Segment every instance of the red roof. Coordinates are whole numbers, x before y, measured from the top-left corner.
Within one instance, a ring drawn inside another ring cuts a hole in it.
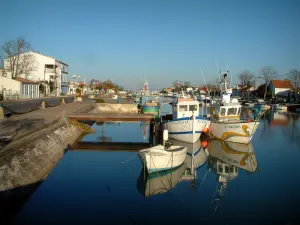
[[[272,80],[271,82],[275,88],[285,88],[290,89],[294,88],[293,85],[292,85],[290,80]]]
[[[18,77],[14,79],[22,83],[33,84],[39,84],[39,82],[34,82],[36,81],[29,80],[19,77]]]

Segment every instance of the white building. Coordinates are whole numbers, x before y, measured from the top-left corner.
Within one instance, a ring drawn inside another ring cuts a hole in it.
[[[23,54],[31,54],[35,59],[35,69],[25,76],[24,74],[19,75],[19,77],[25,78],[25,79],[43,83],[45,81],[49,82],[47,83],[53,82],[54,90],[49,94],[49,88],[46,88],[47,92],[46,94],[48,95],[50,94],[58,96],[62,94],[66,95],[68,91],[68,64],[61,61],[52,57],[44,55],[40,53],[30,51]],[[9,63],[8,59],[4,59],[4,68],[8,67]],[[7,78],[11,78],[11,74],[7,72]],[[23,53],[19,56],[22,57]]]

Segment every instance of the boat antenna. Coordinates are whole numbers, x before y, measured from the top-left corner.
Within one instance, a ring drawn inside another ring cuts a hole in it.
[[[201,68],[200,69],[204,82],[205,82],[205,85],[207,89],[209,97],[211,98],[209,89],[208,88],[204,75]]]
[[[231,87],[232,80],[232,76],[230,74],[229,87]],[[226,71],[229,76],[229,73],[228,64],[225,66],[227,67],[227,71]]]

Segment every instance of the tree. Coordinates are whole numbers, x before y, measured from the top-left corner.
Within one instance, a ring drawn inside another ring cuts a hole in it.
[[[24,74],[25,79],[27,79],[31,72],[35,71],[37,69],[36,60],[34,55],[28,52],[23,54],[22,53],[20,68],[20,74]]]
[[[253,80],[254,76],[250,71],[246,70],[243,71],[238,74],[238,77],[240,81],[240,86],[242,90],[243,96],[244,98],[244,94],[245,90],[246,90],[255,85],[255,81]]]
[[[274,79],[278,77],[278,75],[276,71],[270,67],[265,67],[261,69],[260,73],[261,74],[257,77],[264,80],[266,84],[266,86],[264,94],[264,99],[265,101],[266,97],[268,86],[272,79]]]
[[[292,69],[287,77],[289,78],[287,79],[290,79],[292,84],[293,84],[295,89],[298,89],[296,88],[300,87],[300,70]]]
[[[31,46],[29,42],[27,41],[22,37],[20,37],[15,40],[11,40],[4,43],[2,47],[7,63],[5,63],[5,70],[11,73],[12,78],[16,78],[22,74],[25,74],[25,77],[29,75],[30,72],[36,69],[35,65],[35,61],[34,57],[30,54],[23,54],[26,52],[30,50],[31,50]]]

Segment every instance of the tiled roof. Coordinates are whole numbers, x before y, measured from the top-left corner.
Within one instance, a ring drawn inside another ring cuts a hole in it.
[[[29,80],[19,77],[18,77],[14,79],[22,83],[33,84],[39,84],[39,82],[34,82],[36,81]]]
[[[290,89],[294,88],[293,85],[292,85],[290,80],[272,80],[271,82],[275,88],[290,88]]]

